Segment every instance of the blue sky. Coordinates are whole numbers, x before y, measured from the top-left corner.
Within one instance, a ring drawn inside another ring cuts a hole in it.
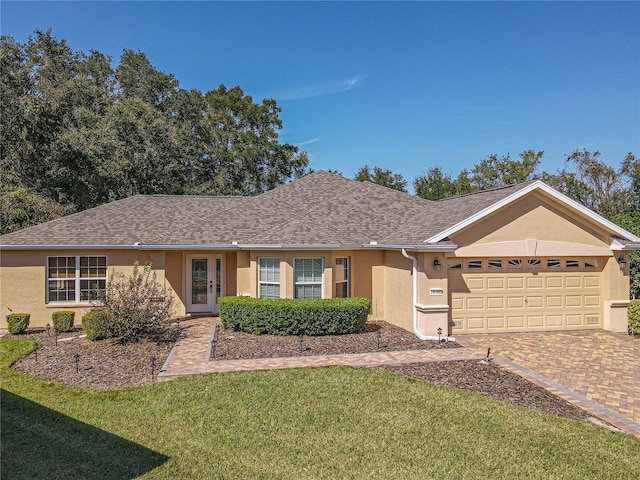
[[[274,97],[282,108],[281,141],[297,144],[310,155],[312,169],[335,169],[350,177],[364,164],[377,165],[403,175],[410,181],[436,164],[455,174],[493,153],[515,157],[525,149],[545,150],[542,167],[551,172],[562,166],[565,156],[576,149],[600,150],[603,160],[617,167],[628,151],[640,157],[640,2],[473,2],[346,2],[223,3],[219,2],[1,2],[1,32],[23,43],[34,30],[52,28],[53,36],[66,39],[74,50],[96,49],[113,56],[115,65],[124,47],[144,51],[157,69],[174,74],[183,88],[212,89],[221,84],[238,85],[255,98]]]

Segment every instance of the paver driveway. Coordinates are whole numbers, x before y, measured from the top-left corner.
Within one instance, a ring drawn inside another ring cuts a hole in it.
[[[472,346],[490,347],[492,356],[505,367],[529,379],[621,429],[640,437],[640,339],[598,330],[573,332],[473,335],[462,336],[458,339]]]

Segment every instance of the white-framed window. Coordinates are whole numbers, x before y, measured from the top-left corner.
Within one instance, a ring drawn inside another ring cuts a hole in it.
[[[502,268],[502,260],[500,259],[489,259],[488,262],[488,268]]]
[[[261,298],[280,298],[280,258],[260,257],[258,260],[258,296]]]
[[[294,298],[309,299],[313,300],[322,298],[324,259],[320,257],[318,258],[294,258]]]
[[[335,294],[336,298],[346,298],[350,297],[350,257],[337,257],[335,265]]]
[[[97,299],[100,293],[106,292],[107,280],[107,256],[52,256],[47,258],[47,302],[89,302]]]

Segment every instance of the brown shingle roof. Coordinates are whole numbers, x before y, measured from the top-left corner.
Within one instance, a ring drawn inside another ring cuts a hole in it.
[[[1,245],[133,245],[138,242],[143,245],[228,245],[232,243],[258,245],[326,245],[357,246],[374,241],[381,245],[422,245],[423,241],[522,188],[525,184],[434,202],[367,182],[359,182],[326,172],[320,171],[255,197],[228,197],[139,195],[104,205],[0,237]]]

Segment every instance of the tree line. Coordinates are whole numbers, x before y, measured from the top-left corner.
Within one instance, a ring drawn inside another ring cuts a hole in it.
[[[221,85],[206,92],[182,89],[174,75],[158,71],[143,52],[125,49],[115,67],[112,58],[94,49],[86,53],[72,50],[65,39],[56,39],[50,32],[35,31],[28,41],[22,44],[7,35],[0,38],[0,101],[2,106],[0,148],[0,166],[3,233],[136,194],[256,195],[304,174],[308,164],[307,154],[294,145],[280,142],[278,136],[283,124],[279,116],[281,110],[273,98],[256,102],[239,87]]]

